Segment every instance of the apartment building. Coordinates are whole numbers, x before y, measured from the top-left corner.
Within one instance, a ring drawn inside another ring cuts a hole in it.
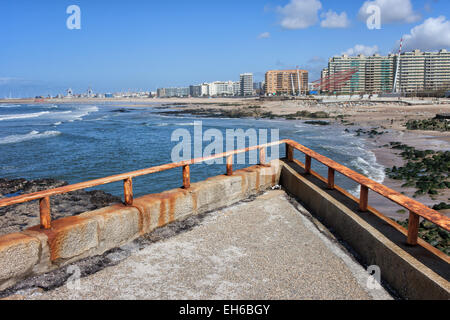
[[[394,79],[394,68],[396,59],[395,55],[383,56],[377,54],[368,57],[361,54],[357,56],[350,56],[344,55],[329,59],[328,67],[322,71],[322,81],[324,85],[321,89],[322,92],[355,94],[366,93],[380,93],[392,91]],[[357,71],[348,79],[348,75],[353,70]]]
[[[405,52],[400,55],[399,64],[398,89],[402,92],[436,91],[450,89],[450,52],[444,49],[437,52],[423,52],[419,50],[415,50],[411,52]]]
[[[212,96],[232,96],[240,94],[238,93],[240,92],[236,91],[237,87],[236,83],[232,81],[216,81],[209,84],[209,95]]]
[[[353,94],[372,93],[383,93],[392,92],[397,71],[397,91],[408,93],[413,92],[447,90],[450,88],[450,53],[446,50],[442,50],[438,52],[422,52],[419,50],[414,51],[402,53],[400,56],[391,54],[387,56],[381,56],[377,54],[370,56],[359,55],[355,56],[344,55],[330,58],[328,65],[322,72],[322,92],[331,93]],[[348,80],[344,75],[351,70],[357,70]]]
[[[308,71],[304,70],[271,70],[266,72],[265,79],[265,93],[271,95],[282,94],[293,95],[297,95],[308,90]]]
[[[163,88],[157,89],[157,96],[161,98],[174,97],[186,97],[190,95],[190,88],[188,87],[182,87],[178,88]]]
[[[251,73],[245,73],[240,75],[240,95],[243,96],[249,96],[253,95],[253,74]]]

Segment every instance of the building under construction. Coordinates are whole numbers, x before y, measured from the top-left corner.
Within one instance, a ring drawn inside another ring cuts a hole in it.
[[[320,80],[314,82],[314,89],[323,93],[336,94],[369,94],[392,93],[406,93],[429,91],[445,91],[450,89],[450,52],[443,50],[436,52],[423,52],[417,50],[398,54],[391,54],[387,56],[374,55],[369,57],[364,55],[352,56],[345,55],[331,58],[327,67],[322,72]]]
[[[320,91],[333,94],[336,93],[359,94],[364,93],[376,93],[391,92],[393,87],[395,64],[396,62],[395,55],[383,56],[376,54],[369,57],[363,55],[353,56],[344,55],[339,57],[334,57],[329,60],[328,67],[323,70],[321,80],[315,83]]]
[[[265,79],[265,86],[264,90],[267,95],[300,95],[306,93],[308,90],[308,71],[296,69],[290,70],[271,70],[266,72]]]

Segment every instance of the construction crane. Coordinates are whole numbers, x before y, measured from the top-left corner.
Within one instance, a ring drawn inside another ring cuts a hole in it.
[[[328,91],[333,90],[337,90],[345,86],[355,73],[356,73],[360,70],[357,68],[352,68],[352,69],[336,72],[313,82],[313,89],[315,90]]]
[[[300,96],[301,95],[301,91],[300,78],[299,66],[296,66],[297,73],[298,89],[298,96]]]
[[[393,94],[397,93],[398,88],[397,85],[399,73],[400,65],[400,61],[402,49],[403,43],[403,37],[400,41],[400,45],[398,55],[396,69],[394,79],[393,89],[392,92]]]
[[[291,81],[292,95],[295,96],[295,90],[294,83],[294,79],[292,74],[290,74]]]

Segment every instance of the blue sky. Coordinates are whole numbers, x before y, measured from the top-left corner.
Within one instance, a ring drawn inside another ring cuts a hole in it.
[[[380,30],[369,30],[361,13],[365,0],[268,0],[191,1],[115,0],[50,1],[40,0],[3,0],[0,4],[1,37],[0,60],[0,97],[7,95],[22,96],[63,92],[69,86],[77,92],[85,91],[89,85],[97,92],[144,89],[151,90],[166,86],[182,86],[218,80],[238,80],[240,73],[253,72],[257,80],[262,80],[265,70],[291,68],[297,65],[310,71],[310,80],[316,80],[329,57],[347,52],[353,54],[361,52],[386,54],[395,50],[401,37],[408,34],[405,46],[430,50],[450,47],[450,2],[446,0],[379,0],[367,1],[380,6],[382,25]],[[81,10],[81,30],[69,30],[66,26],[67,15],[66,8],[70,5],[78,5]]]

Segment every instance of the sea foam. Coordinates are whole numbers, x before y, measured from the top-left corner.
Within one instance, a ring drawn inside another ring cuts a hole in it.
[[[0,145],[3,144],[9,144],[18,143],[34,139],[47,138],[57,136],[61,134],[61,132],[57,131],[46,131],[41,133],[38,131],[34,130],[26,134],[20,135],[12,135],[1,138],[0,139]]]
[[[34,118],[42,116],[42,115],[50,113],[49,111],[45,111],[36,113],[20,114],[4,115],[0,115],[0,121],[6,120],[25,119],[30,118]]]

